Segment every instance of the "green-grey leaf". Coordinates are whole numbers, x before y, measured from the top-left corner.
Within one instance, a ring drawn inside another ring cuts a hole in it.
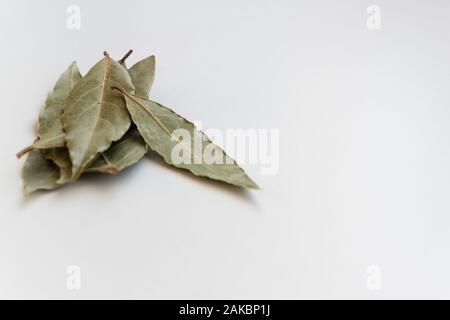
[[[85,172],[101,172],[114,174],[138,162],[145,154],[147,150],[147,145],[140,135],[136,127],[129,129],[128,133],[97,158]],[[154,78],[155,68],[155,56],[150,56],[138,62],[128,70],[125,63],[118,62],[129,72],[133,84],[135,88],[135,94],[139,96],[148,97]]]
[[[56,182],[59,178],[59,168],[50,161],[45,159],[42,154],[40,150],[34,149],[28,155],[22,170],[22,177],[24,189],[25,193],[29,194],[37,190],[44,189],[48,190],[57,188],[60,185]]]
[[[90,69],[88,73],[81,79],[64,102],[64,111],[61,118],[66,135],[65,139],[72,163],[72,175],[71,180],[77,179],[81,173],[85,169],[94,161],[98,154],[108,149],[112,142],[121,138],[129,128],[131,120],[127,111],[123,97],[118,93],[111,90],[111,86],[121,85],[128,92],[134,92],[134,88],[128,73],[121,65],[112,59],[105,52],[105,57]]]
[[[219,147],[211,142],[203,132],[196,130],[195,126],[190,122],[169,109],[157,103],[126,92],[119,88],[115,88],[122,92],[126,100],[128,110],[133,120],[142,136],[151,149],[155,151],[162,156],[167,163],[183,169],[187,169],[195,175],[207,177],[216,180],[223,181],[236,186],[250,188],[259,188],[232,159]],[[188,153],[189,163],[185,163],[178,161],[173,161],[172,157],[173,149],[181,146],[183,153]],[[173,132],[178,129],[184,129],[190,136],[189,146],[186,141],[181,141]],[[214,159],[221,158],[223,162],[219,163],[212,161],[197,161],[194,159],[202,159],[206,153],[208,149],[210,154],[214,154]],[[194,148],[196,136],[200,137],[201,144],[200,149]]]
[[[133,84],[135,88],[135,95],[147,98],[148,96],[154,80],[155,70],[155,57],[156,56],[152,55],[138,62],[131,67],[128,71],[132,80]]]
[[[38,133],[41,138],[54,124],[55,120],[58,120],[62,110],[62,104],[65,98],[66,99],[70,92],[81,79],[82,77],[78,69],[76,62],[72,62],[69,66],[59,77],[52,91],[47,96],[44,106],[40,111],[38,125]]]
[[[67,148],[65,148],[64,134],[60,117],[62,110],[63,101],[69,96],[70,92],[81,79],[82,77],[78,69],[76,62],[73,62],[59,78],[52,92],[48,94],[44,107],[40,110],[38,126],[38,133],[41,138],[41,144],[46,140],[52,139],[56,138],[58,143],[51,148],[46,148],[42,149],[43,156],[48,160],[52,160],[59,168],[60,172],[60,176],[57,183],[62,184],[70,178],[71,174],[71,163]]]
[[[60,147],[65,147],[65,135],[62,131],[62,126],[60,121],[55,121],[53,125],[42,137],[37,140],[31,145],[23,149],[17,153],[17,157],[19,158],[30,151],[34,149],[46,149]]]
[[[106,151],[92,163],[90,167],[84,172],[100,172],[114,174],[138,162],[147,152],[147,146],[134,125],[119,141],[115,143]]]
[[[63,128],[59,117],[61,113],[64,99],[66,99],[72,89],[79,81],[82,77],[75,62],[72,62],[69,66],[59,77],[52,91],[48,94],[44,105],[39,114],[38,129],[38,133],[39,139],[33,144],[20,151],[17,155],[19,157],[33,149],[44,149],[56,147],[61,147],[65,145]]]

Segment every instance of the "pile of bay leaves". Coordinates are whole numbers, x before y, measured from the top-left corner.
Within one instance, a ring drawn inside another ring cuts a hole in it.
[[[30,193],[39,190],[49,190],[77,180],[83,173],[96,172],[110,174],[114,174],[138,162],[150,149],[160,155],[169,164],[189,171],[193,174],[228,183],[237,187],[259,188],[232,159],[219,147],[211,142],[203,132],[197,130],[193,124],[173,111],[150,99],[149,92],[154,79],[155,57],[151,55],[129,68],[124,64],[132,49],[122,59],[115,61],[104,51],[104,57],[82,77],[74,61],[61,75],[54,86],[53,91],[49,93],[39,115],[37,137],[32,145],[28,146],[17,154],[18,158],[28,153],[22,172],[25,193]],[[196,135],[200,135],[202,143],[200,148],[193,148],[195,142],[182,139],[172,133],[180,129],[185,130],[193,140]],[[181,146],[183,152],[188,153],[188,161],[173,161],[173,149]],[[207,148],[215,160],[222,157],[223,161],[193,161],[198,156],[203,157]]]

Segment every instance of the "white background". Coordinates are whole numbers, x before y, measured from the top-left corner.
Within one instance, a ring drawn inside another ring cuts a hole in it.
[[[269,1],[265,0],[189,1],[46,1],[2,0],[0,14],[1,158],[0,175],[0,298],[13,298],[365,298],[450,298],[450,206],[449,201],[450,179],[450,1]],[[262,177],[259,165],[242,165],[261,187],[260,191],[241,191],[169,168],[151,154],[134,167],[116,176],[88,177],[57,191],[23,198],[19,173],[24,160],[16,160],[15,153],[34,139],[34,129],[40,107],[59,74],[75,59],[83,75],[107,50],[118,59],[131,47],[136,52],[127,60],[129,65],[153,53],[157,59],[156,80],[150,96],[193,120],[201,120],[204,128],[280,129],[279,174]],[[66,8],[73,3],[81,8],[81,30],[68,30]],[[374,3],[381,8],[381,30],[368,30],[366,8]],[[68,290],[66,268],[72,264],[81,267],[81,290]],[[367,268],[374,264],[381,272],[381,289],[369,290]]]

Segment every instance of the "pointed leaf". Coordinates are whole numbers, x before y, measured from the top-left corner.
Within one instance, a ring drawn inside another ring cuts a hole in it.
[[[75,62],[73,62],[60,76],[57,81],[53,90],[47,96],[44,107],[41,110],[39,115],[38,130],[39,136],[41,137],[54,125],[54,121],[58,119],[62,110],[62,104],[64,100],[79,81],[82,77]]]
[[[25,148],[18,152],[16,156],[19,158],[30,151],[34,149],[46,149],[60,147],[65,147],[65,135],[62,129],[62,124],[58,119],[53,125],[42,137],[37,140],[31,145]]]
[[[76,179],[95,159],[98,154],[108,149],[112,142],[121,138],[129,128],[131,121],[122,96],[110,88],[114,85],[121,85],[127,92],[135,92],[129,75],[124,68],[105,53],[105,57],[90,69],[88,73],[80,80],[64,103],[64,110],[61,118],[66,135],[65,139],[72,162],[72,180]]]
[[[22,176],[24,188],[25,193],[31,193],[37,190],[44,189],[53,189],[58,187],[57,181],[59,177],[59,168],[50,161],[45,159],[42,154],[40,150],[34,150],[31,151],[28,155],[22,170]]]
[[[62,110],[62,104],[64,100],[69,94],[72,89],[79,81],[82,77],[75,62],[72,62],[69,66],[59,77],[52,91],[48,94],[44,105],[39,114],[38,131],[39,139],[33,144],[20,151],[17,155],[19,158],[26,153],[34,149],[44,149],[56,147],[61,147],[65,145],[63,128],[59,117]]]
[[[43,156],[48,160],[52,160],[54,164],[58,166],[60,171],[60,176],[57,183],[62,184],[70,178],[71,174],[71,163],[67,148],[65,146],[64,134],[60,117],[62,110],[63,101],[68,97],[70,92],[81,79],[82,77],[78,69],[76,62],[73,62],[63,74],[59,78],[52,92],[48,94],[44,107],[40,110],[38,126],[38,133],[41,139],[40,144],[47,140],[53,141],[53,147],[41,149]],[[48,143],[43,146],[47,147]],[[57,141],[55,144],[55,137]]]
[[[116,173],[138,162],[145,154],[147,150],[147,145],[140,135],[136,127],[129,129],[128,133],[101,155],[97,158],[85,172],[93,172]],[[134,86],[136,95],[147,97],[153,82],[155,67],[155,57],[151,56],[139,61],[128,70],[124,62],[118,61],[129,73]]]
[[[138,162],[147,152],[147,146],[134,125],[127,133],[127,134],[114,144],[91,164],[92,165],[84,172],[100,172],[114,174]]]
[[[232,159],[219,147],[213,144],[205,134],[197,130],[193,124],[169,109],[157,103],[134,95],[126,92],[119,88],[115,88],[122,92],[125,97],[130,114],[139,131],[150,148],[160,154],[166,162],[177,167],[189,170],[195,175],[207,177],[216,180],[220,180],[239,187],[259,188]],[[173,161],[172,156],[173,149],[180,147],[184,153],[188,153],[189,163],[185,163],[178,161]],[[205,151],[213,149],[214,158],[222,158],[222,163],[214,163],[214,161],[204,161]],[[184,129],[189,135],[190,141],[181,141],[179,137],[173,133],[178,129]],[[198,136],[201,142],[200,149],[195,148],[195,140]],[[198,162],[194,159],[202,159]]]
[[[138,62],[131,67],[128,71],[132,80],[133,84],[135,88],[135,95],[147,98],[154,80],[155,70],[155,57],[156,56],[152,55]]]

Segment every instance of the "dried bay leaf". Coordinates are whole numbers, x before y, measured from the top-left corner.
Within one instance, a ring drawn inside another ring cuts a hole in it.
[[[114,143],[111,147],[95,160],[85,172],[100,172],[114,174],[138,162],[147,152],[147,146],[145,142],[138,132],[137,128],[134,125],[119,141]]]
[[[150,100],[133,95],[118,87],[113,88],[121,91],[125,98],[127,107],[133,120],[142,136],[151,149],[155,151],[162,156],[167,163],[183,169],[188,170],[197,176],[201,176],[216,180],[222,181],[236,186],[250,188],[259,188],[232,159],[219,147],[213,144],[205,134],[197,130],[193,124],[170,109]],[[192,163],[176,163],[172,161],[172,150],[178,146],[184,146],[183,151],[188,152]],[[223,163],[210,163],[203,160],[196,164],[195,158],[202,158],[205,147],[209,148],[213,147],[215,156],[222,157]],[[189,133],[192,140],[187,148],[185,143],[172,133],[178,129],[184,129]],[[197,150],[193,148],[195,135],[200,135],[203,145],[202,150]]]
[[[125,61],[132,52],[130,49],[120,61],[112,60],[105,51],[103,59],[96,63],[83,78],[74,62],[60,75],[52,91],[48,94],[44,105],[39,114],[38,129],[38,137],[35,142],[18,153],[18,157],[28,153],[22,172],[25,193],[29,193],[42,189],[54,189],[65,183],[75,181],[83,172],[97,172],[114,174],[136,163],[143,158],[149,147],[162,156],[167,163],[190,172],[195,175],[225,182],[239,187],[259,188],[235,162],[218,146],[212,143],[204,133],[197,130],[193,124],[171,110],[147,98],[154,80],[155,68],[155,56],[150,56],[138,62],[130,68],[125,67]]]
[[[73,62],[61,75],[58,79],[52,92],[50,92],[47,96],[44,107],[40,110],[38,125],[38,133],[41,138],[54,124],[55,120],[59,120],[59,117],[62,110],[62,103],[68,96],[70,92],[81,79],[82,77],[78,69],[76,62]]]
[[[64,134],[61,122],[59,118],[62,108],[63,101],[66,99],[70,92],[82,77],[75,62],[72,62],[69,66],[59,77],[52,91],[48,94],[44,105],[39,114],[38,129],[38,134],[39,138],[36,142],[20,151],[17,155],[19,158],[33,149],[45,149],[65,146]]]
[[[65,135],[62,129],[62,125],[60,121],[55,121],[53,125],[44,135],[31,145],[25,148],[18,152],[16,156],[19,158],[34,149],[46,149],[60,147],[65,147]]]
[[[40,110],[38,125],[38,133],[40,137],[45,139],[49,136],[48,132],[50,129],[50,134],[54,136],[60,136],[60,141],[59,145],[49,149],[43,149],[42,153],[45,158],[54,162],[59,168],[60,172],[60,176],[57,182],[59,185],[64,183],[71,177],[71,163],[67,148],[65,147],[64,134],[60,117],[62,111],[63,101],[69,96],[70,92],[81,79],[82,77],[77,66],[76,62],[73,62],[59,78],[52,92],[48,94],[44,107]]]
[[[128,71],[132,80],[133,84],[135,88],[135,95],[147,98],[153,83],[155,74],[155,57],[156,56],[152,55],[138,62],[131,67]]]
[[[24,189],[25,193],[29,194],[37,190],[48,190],[57,188],[60,185],[56,182],[59,178],[60,173],[58,167],[50,161],[45,159],[40,150],[36,149],[30,151],[24,164],[22,171],[22,177]]]
[[[119,141],[113,144],[110,148],[97,158],[85,172],[100,172],[114,174],[138,162],[144,156],[147,151],[147,145],[134,125]],[[135,94],[144,97],[148,97],[154,79],[155,69],[155,57],[152,55],[134,64],[128,71],[135,89]],[[128,54],[118,62],[125,68],[124,60],[130,55]]]
[[[105,51],[105,57],[92,67],[88,72],[78,83],[64,102],[64,110],[61,118],[66,135],[65,140],[72,163],[72,171],[71,180],[75,180],[95,159],[99,154],[109,148],[112,142],[121,138],[130,126],[131,120],[126,108],[124,99],[121,95],[111,89],[111,86],[119,85],[128,92],[134,92],[134,87],[128,73],[117,61],[113,61]]]

